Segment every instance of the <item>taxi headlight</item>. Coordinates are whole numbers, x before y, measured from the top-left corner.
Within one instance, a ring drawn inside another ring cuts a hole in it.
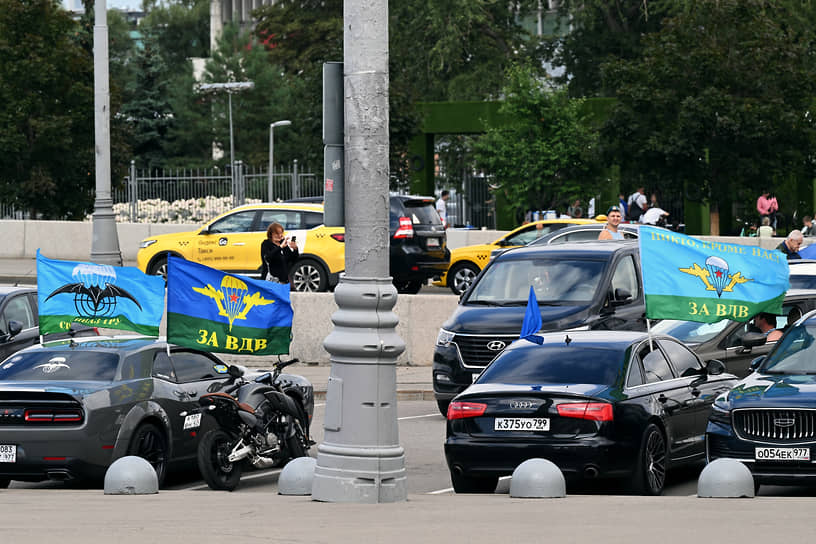
[[[451,332],[441,328],[438,334],[436,345],[441,346],[448,346],[454,338],[455,334]]]
[[[140,241],[139,248],[142,249],[146,248],[157,242],[157,240],[153,239],[149,239],[147,240]]]

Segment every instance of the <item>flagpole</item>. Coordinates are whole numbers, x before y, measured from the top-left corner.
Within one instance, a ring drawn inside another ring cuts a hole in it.
[[[650,326],[650,321],[647,317],[646,319],[647,331],[649,339],[650,351],[654,350],[653,346],[652,337]]]

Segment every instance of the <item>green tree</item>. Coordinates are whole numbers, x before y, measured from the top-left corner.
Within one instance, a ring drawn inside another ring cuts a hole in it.
[[[61,7],[57,0],[0,0],[0,136],[0,144],[4,151],[0,157],[0,193],[3,201],[46,218],[84,218],[93,203],[93,114],[92,63],[78,37],[82,30]]]
[[[513,66],[507,72],[507,84],[503,91],[505,99],[499,110],[507,122],[500,128],[491,128],[474,144],[474,152],[477,165],[493,176],[518,219],[528,208],[543,209],[564,208],[568,201],[577,197],[587,199],[598,192],[600,179],[597,157],[597,131],[593,129],[581,112],[582,100],[570,99],[565,89],[556,89],[529,68]]]
[[[175,75],[183,72],[190,58],[209,56],[210,42],[210,0],[172,0],[160,3],[153,0],[143,2],[148,11],[146,17],[140,22],[139,29],[145,34],[150,34],[155,37],[157,50],[161,56],[169,74]]]
[[[665,23],[663,30],[645,37],[642,57],[632,60],[618,60],[604,65],[605,76],[616,91],[618,102],[602,131],[606,160],[620,165],[623,180],[648,180],[652,185],[678,187],[685,183],[696,192],[710,195],[714,205],[729,203],[740,189],[756,194],[764,187],[779,187],[786,179],[812,179],[815,173],[811,154],[816,138],[812,110],[816,87],[816,66],[813,61],[814,35],[792,2],[768,0],[707,0],[693,3]]]

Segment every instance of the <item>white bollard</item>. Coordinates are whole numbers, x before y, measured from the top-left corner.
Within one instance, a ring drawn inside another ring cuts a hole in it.
[[[125,456],[112,463],[106,472],[104,480],[104,495],[123,495],[154,494],[158,493],[158,479],[155,471],[148,461],[138,456]]]
[[[280,495],[311,495],[312,491],[312,483],[314,475],[316,463],[316,459],[309,457],[301,457],[290,460],[284,467],[278,479],[278,491]]]
[[[534,457],[523,462],[513,472],[509,494],[514,498],[560,498],[566,495],[565,479],[559,468],[549,460]]]
[[[753,498],[755,494],[754,480],[750,470],[742,463],[736,459],[722,458],[709,463],[702,471],[698,480],[698,497],[705,498]]]

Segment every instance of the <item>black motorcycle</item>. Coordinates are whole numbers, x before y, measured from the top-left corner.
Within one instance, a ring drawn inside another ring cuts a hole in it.
[[[278,378],[283,368],[297,361],[293,360],[275,362],[272,373],[267,372],[251,380],[246,379],[242,368],[231,364],[228,369],[229,379],[224,382],[213,384],[210,391],[202,396],[199,401],[203,413],[214,417],[219,426],[203,435],[198,448],[198,466],[203,477],[211,489],[232,491],[238,486],[243,469],[247,463],[257,468],[264,468],[279,465],[289,459],[306,456],[312,443],[308,435],[308,417],[298,402],[284,392]]]

